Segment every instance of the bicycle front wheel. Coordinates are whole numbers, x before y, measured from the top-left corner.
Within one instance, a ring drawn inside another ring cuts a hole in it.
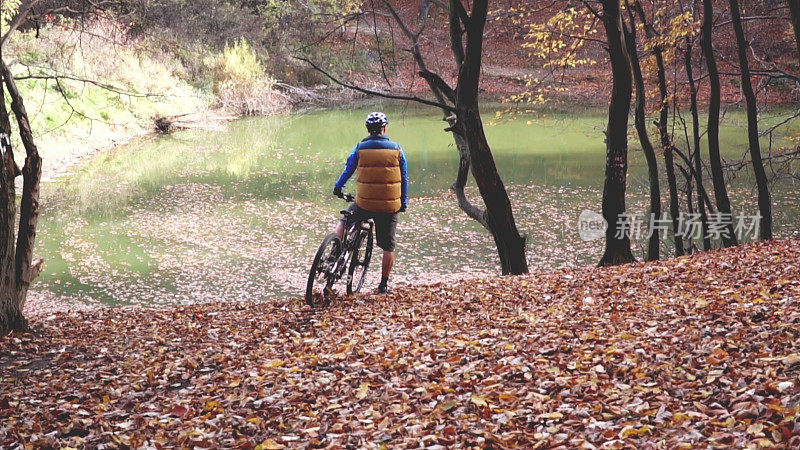
[[[347,294],[351,295],[360,291],[365,281],[367,270],[371,257],[373,246],[373,233],[372,228],[361,231],[359,238],[351,259],[348,272],[347,285]]]
[[[336,269],[336,263],[341,251],[341,241],[336,234],[329,234],[322,242],[314,258],[308,278],[305,299],[307,304],[313,307],[329,303],[333,293],[332,288],[333,283],[337,280]]]

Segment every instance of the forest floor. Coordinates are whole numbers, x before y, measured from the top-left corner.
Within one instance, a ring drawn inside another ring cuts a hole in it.
[[[800,239],[751,244],[662,261],[601,269],[589,268],[398,289],[389,296],[345,298],[321,310],[309,310],[299,298],[271,303],[211,304],[154,309],[126,308],[60,313],[33,319],[33,333],[0,337],[0,448],[29,443],[37,447],[227,447],[277,449],[287,447],[445,447],[450,446],[595,448],[768,447],[799,448],[800,432]]]

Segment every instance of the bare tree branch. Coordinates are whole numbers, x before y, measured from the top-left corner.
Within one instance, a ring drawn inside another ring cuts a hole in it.
[[[378,31],[377,21],[376,14],[372,14],[373,20],[373,31],[375,39],[376,47],[380,64],[381,72],[384,80],[390,88],[392,86],[390,81],[386,73],[384,60],[383,55],[380,44],[380,39]],[[374,1],[375,0],[371,0],[372,7],[373,11],[375,10]]]
[[[160,98],[164,95],[156,94],[143,94],[124,90],[120,88],[94,80],[86,78],[82,78],[70,75],[64,74],[47,75],[41,74],[32,74],[15,77],[16,81],[24,80],[52,80],[58,82],[61,80],[66,80],[75,81],[87,84],[91,84],[108,91],[117,94],[131,97],[146,98]]]
[[[436,89],[440,90],[445,97],[450,101],[454,103],[456,98],[456,93],[438,74],[431,72],[427,70],[421,70],[418,74]]]
[[[800,110],[797,110],[789,117],[776,124],[765,130],[758,137],[763,137],[767,135],[771,135],[774,131],[787,123],[799,117],[800,117]]]
[[[582,2],[590,11],[594,16],[596,18],[599,20],[602,20],[602,16],[595,8],[590,5],[588,1],[584,0],[582,0]]]
[[[412,101],[423,104],[440,108],[451,112],[455,112],[455,110],[452,106],[442,103],[429,100],[414,96],[407,96],[387,93],[364,88],[351,84],[343,82],[338,79],[306,58],[294,56],[295,59],[302,61],[310,65],[316,70],[324,75],[335,83],[343,87],[367,94],[392,99]]]

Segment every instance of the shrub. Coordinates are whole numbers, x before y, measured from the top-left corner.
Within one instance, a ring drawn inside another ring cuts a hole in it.
[[[278,92],[274,88],[275,81],[267,76],[262,78],[249,81],[231,79],[224,82],[219,86],[218,98],[222,108],[234,113],[248,115],[273,113],[281,109],[286,104],[284,95]]]
[[[206,58],[205,63],[213,75],[214,84],[213,88],[222,108],[236,114],[267,114],[279,110],[285,103],[285,97],[275,90],[275,80],[267,74],[261,63],[257,54],[246,40],[242,38],[232,45],[228,45],[220,54]]]

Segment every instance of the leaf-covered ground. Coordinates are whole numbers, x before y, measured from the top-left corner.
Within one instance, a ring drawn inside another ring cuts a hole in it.
[[[800,239],[755,244],[656,263],[604,269],[565,270],[510,278],[475,279],[452,286],[438,285],[399,290],[388,296],[344,299],[316,312],[299,302],[212,304],[154,309],[130,308],[60,313],[34,321],[37,334],[0,337],[0,447],[211,447],[427,447],[633,447],[640,448],[800,446]]]

